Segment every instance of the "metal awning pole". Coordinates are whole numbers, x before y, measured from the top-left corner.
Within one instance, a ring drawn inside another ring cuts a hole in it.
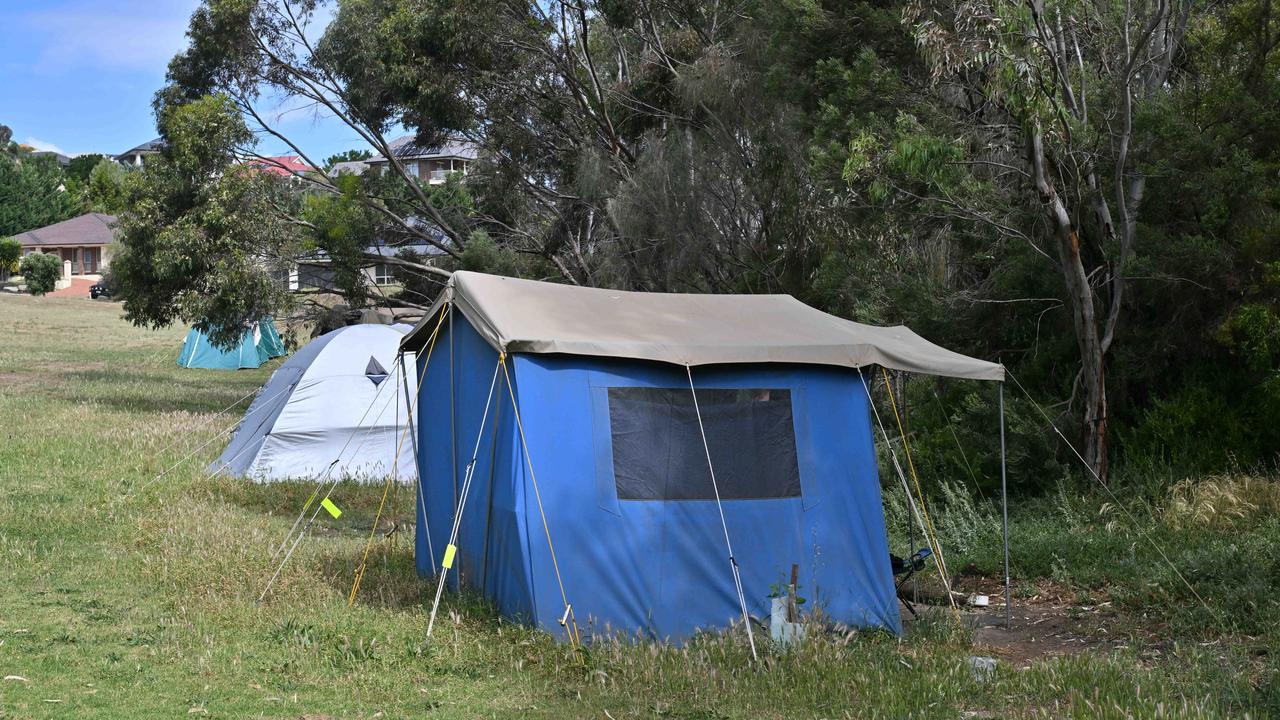
[[[1009,562],[1009,536],[1007,490],[1005,422],[1003,391],[1004,385],[1003,380],[999,385],[1000,452],[1002,521],[1004,560],[1004,583],[1006,607],[1006,624],[1010,629],[1012,625],[1012,615]]]

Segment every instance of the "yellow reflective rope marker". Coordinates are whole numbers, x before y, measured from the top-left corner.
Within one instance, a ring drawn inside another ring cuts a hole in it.
[[[342,512],[330,499],[326,497],[321,502],[322,507],[335,519],[339,518],[341,516]]]
[[[457,549],[455,545],[449,544],[446,549],[442,562],[442,567],[446,569],[451,568],[456,554]]]

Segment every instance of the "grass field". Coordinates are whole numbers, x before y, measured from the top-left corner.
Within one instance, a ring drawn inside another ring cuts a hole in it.
[[[357,603],[348,608],[346,594],[377,503],[377,489],[340,487],[341,522],[326,521],[300,549],[263,605],[255,602],[273,569],[272,548],[286,533],[309,488],[253,486],[206,476],[203,469],[219,451],[236,414],[214,415],[264,382],[271,368],[230,373],[179,369],[173,364],[183,332],[135,329],[119,319],[118,305],[77,299],[0,297],[0,677],[0,718],[55,717],[483,718],[498,717],[671,718],[1264,717],[1280,712],[1277,670],[1280,521],[1268,508],[1275,478],[1257,479],[1257,497],[1226,517],[1191,489],[1162,512],[1161,543],[1190,537],[1172,553],[1215,610],[1200,609],[1134,538],[1110,527],[1098,504],[1044,501],[1015,517],[1015,531],[1027,543],[1016,582],[1027,604],[1047,587],[1062,588],[1074,613],[1115,601],[1100,631],[1123,640],[1080,651],[1002,663],[991,680],[975,679],[966,661],[971,654],[1001,654],[972,631],[938,616],[911,625],[903,640],[878,632],[826,634],[791,652],[766,648],[764,668],[754,669],[738,636],[702,636],[682,649],[648,643],[603,642],[578,655],[538,633],[502,621],[476,599],[448,595],[433,643],[423,650],[429,588],[413,571],[411,542],[406,536],[378,542]],[[970,536],[967,550],[981,571],[991,571],[990,542]],[[396,512],[409,515],[412,498],[402,491]],[[191,452],[192,461],[150,481]]]

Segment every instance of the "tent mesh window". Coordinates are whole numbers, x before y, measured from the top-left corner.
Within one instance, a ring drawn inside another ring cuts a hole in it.
[[[688,388],[611,387],[607,390],[615,482],[619,500],[715,500],[715,495],[692,396]],[[721,500],[800,497],[801,493],[790,389],[698,389],[697,396]]]

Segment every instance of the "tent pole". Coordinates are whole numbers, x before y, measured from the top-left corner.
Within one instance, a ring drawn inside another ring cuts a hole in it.
[[[454,514],[452,527],[441,563],[436,590],[428,622],[424,643],[429,642],[449,570],[453,566],[459,535],[461,518],[473,479],[479,450],[493,401],[499,371],[505,358],[505,350],[499,353],[498,364],[495,368],[471,457],[466,467],[457,507]]]
[[[1011,629],[1012,623],[1012,615],[1009,562],[1009,536],[1007,490],[1005,423],[1003,381],[1000,381],[998,390],[999,404],[1000,434],[1001,495],[1004,566],[1004,583],[1006,607],[1006,626]]]
[[[397,356],[401,371],[401,380],[404,389],[405,403],[405,407],[409,409],[415,401],[411,397],[411,390],[408,384],[408,379],[413,376],[408,374],[404,358],[404,352],[400,351]],[[415,470],[416,470],[418,455],[418,441],[415,424],[411,411],[406,418],[409,427],[411,440],[411,445],[414,455]],[[416,382],[412,392],[418,392]],[[397,415],[399,408],[397,404]]]
[[[451,472],[451,485],[453,493],[453,509],[456,514],[458,507],[458,478],[457,449],[455,388],[456,384],[455,373],[453,310],[453,304],[449,303],[446,309],[448,316],[447,320],[449,336],[449,351],[450,359],[449,382],[450,424]]]

